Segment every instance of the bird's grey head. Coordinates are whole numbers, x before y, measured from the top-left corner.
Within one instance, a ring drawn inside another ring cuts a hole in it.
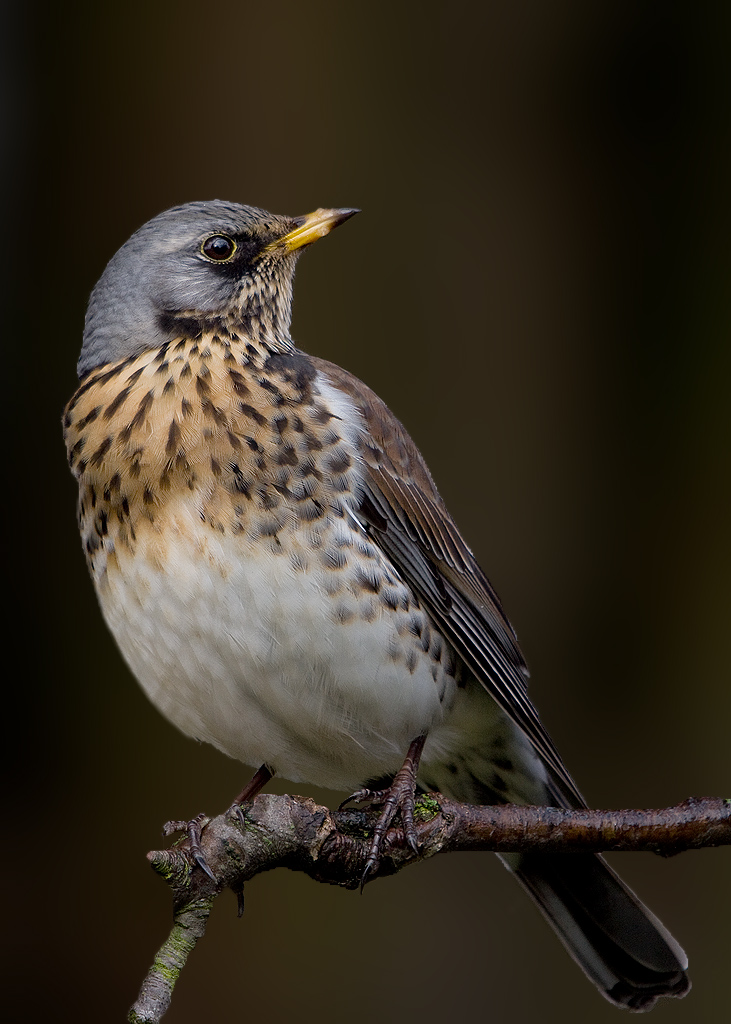
[[[186,333],[223,327],[254,337],[276,351],[287,351],[293,346],[289,334],[294,268],[300,250],[351,216],[356,210],[319,210],[305,217],[276,216],[257,208],[217,200],[206,202],[194,202],[165,211],[141,227],[114,255],[92,293],[86,315],[83,344],[77,367],[80,379],[97,367],[155,348]]]

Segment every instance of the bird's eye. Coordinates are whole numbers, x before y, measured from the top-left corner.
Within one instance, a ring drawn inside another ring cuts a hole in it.
[[[217,262],[224,262],[230,260],[236,251],[236,243],[228,236],[221,234],[217,234],[209,237],[201,244],[201,252],[207,259]]]

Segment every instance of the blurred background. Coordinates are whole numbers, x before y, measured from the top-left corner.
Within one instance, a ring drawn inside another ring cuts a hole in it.
[[[170,921],[169,893],[144,860],[166,819],[223,810],[248,776],[246,768],[179,736],[144,699],[105,631],[86,572],[75,523],[76,486],[66,468],[59,416],[73,389],[86,300],[105,263],[137,226],[164,208],[189,200],[224,198],[296,215],[321,206],[359,206],[364,213],[300,261],[293,333],[301,347],[349,367],[385,398],[418,442],[458,523],[502,596],[532,669],[532,696],[585,795],[595,807],[663,806],[693,795],[731,795],[729,372],[731,118],[729,5],[567,0],[472,4],[216,3],[132,3],[6,6],[3,65],[5,137],[5,376],[13,461],[5,497],[10,636],[7,642],[5,743],[12,755],[5,880],[13,896],[4,929],[16,992],[4,1004],[9,1020],[122,1021]],[[233,895],[219,899],[205,940],[189,962],[166,1022],[320,1020],[324,1014],[354,1022],[488,1018],[496,1022],[616,1020],[492,855],[452,855],[372,885],[362,898],[279,870],[249,885],[245,917],[237,922]],[[664,1022],[717,1022],[728,1004],[731,902],[728,848],[662,860],[647,854],[612,860],[688,950],[694,987],[688,998],[655,1009]],[[331,805],[342,795],[311,791]]]

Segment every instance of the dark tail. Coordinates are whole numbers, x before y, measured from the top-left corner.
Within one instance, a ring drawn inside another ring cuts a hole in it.
[[[529,854],[505,859],[578,964],[606,997],[617,1006],[638,1012],[650,1010],[659,996],[683,997],[690,990],[685,953],[661,923],[643,905],[599,856],[582,854],[546,855]]]

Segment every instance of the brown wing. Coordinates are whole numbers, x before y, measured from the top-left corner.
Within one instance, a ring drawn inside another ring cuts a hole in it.
[[[528,672],[514,632],[493,589],[458,530],[438,492],[422,456],[402,425],[378,396],[353,375],[326,360],[310,357],[317,368],[335,385],[355,401],[369,429],[361,451],[368,471],[360,513],[372,528],[372,537],[419,595],[437,624],[497,703],[521,727],[550,768],[556,785],[550,786],[561,802],[583,805],[583,801],[528,696],[526,686]]]

